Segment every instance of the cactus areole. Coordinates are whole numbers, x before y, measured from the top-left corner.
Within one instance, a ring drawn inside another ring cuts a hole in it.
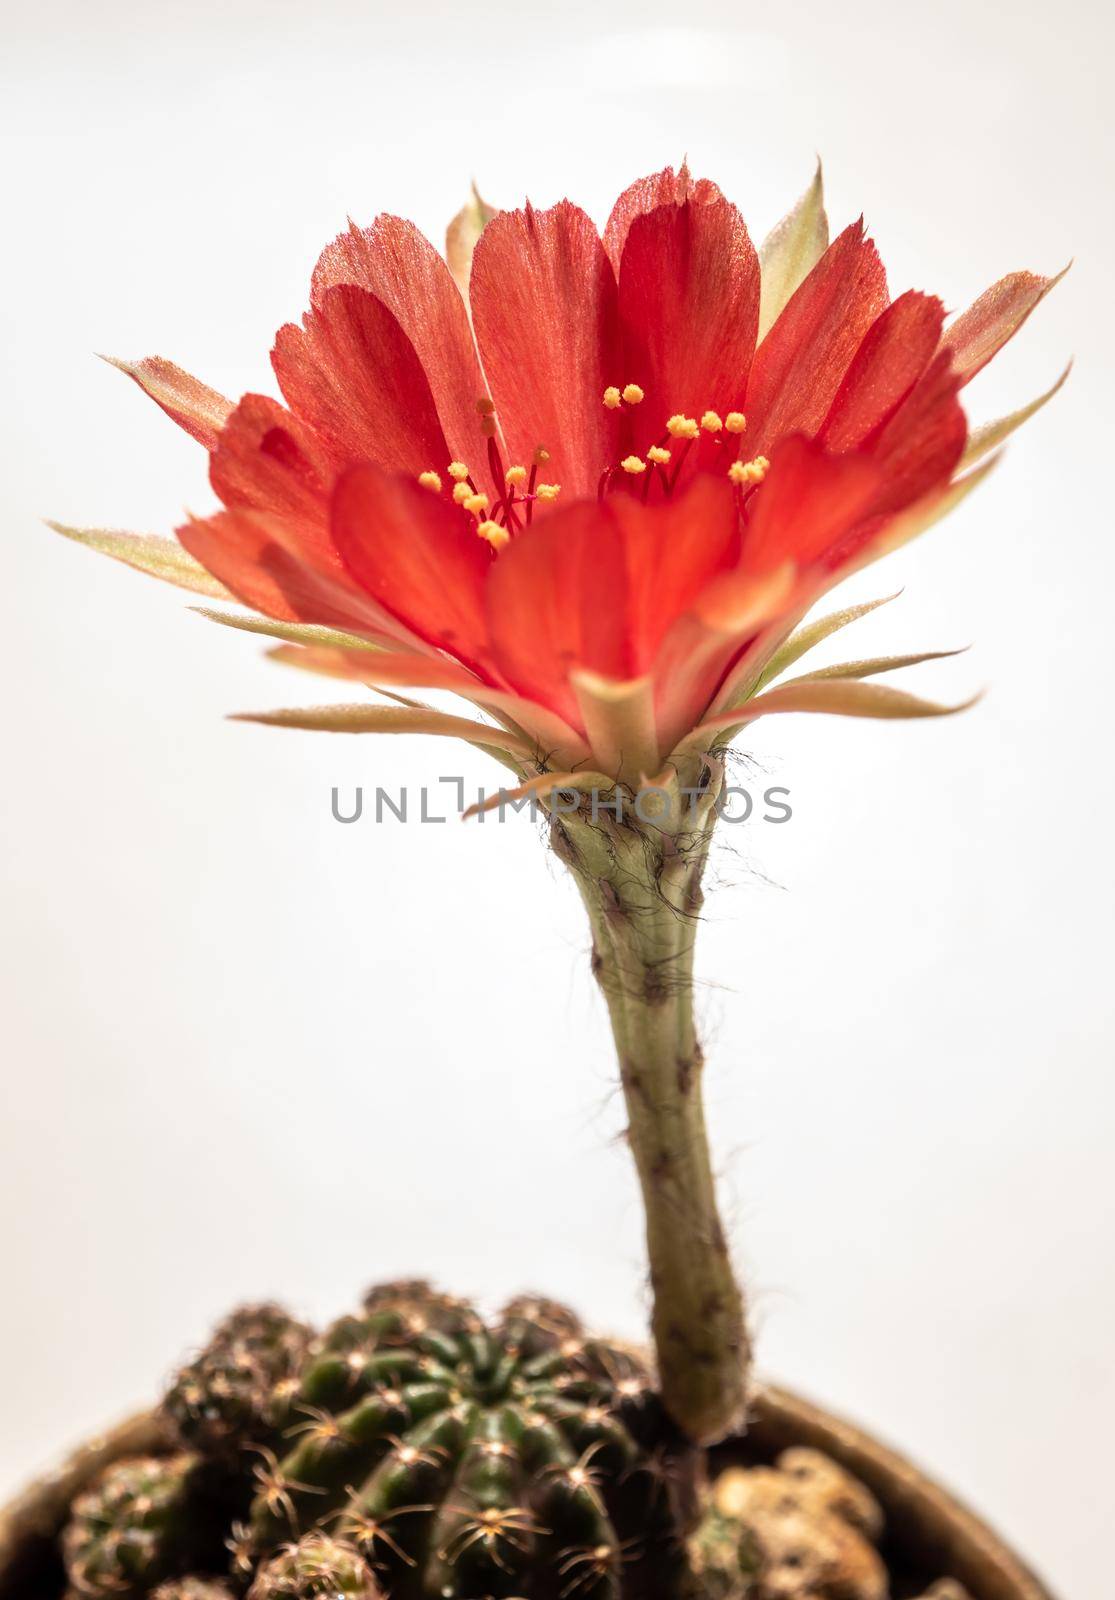
[[[965,497],[988,470],[991,452],[1056,390],[973,430],[960,400],[965,386],[1015,333],[1057,280],[1016,271],[950,321],[937,297],[909,290],[892,298],[879,254],[860,220],[830,240],[819,175],[758,251],[735,205],[683,165],[637,181],[621,194],[602,233],[576,205],[496,211],[476,198],[451,224],[444,260],[411,223],[388,215],[339,235],[320,256],[305,317],[278,330],[271,361],[284,401],[249,393],[235,404],[162,357],[116,363],[205,450],[220,508],[164,538],[61,528],[70,538],[231,608],[204,613],[219,623],[273,638],[276,658],[388,698],[249,716],[269,725],[347,733],[414,732],[465,739],[512,773],[510,795],[551,812],[553,846],[574,875],[592,923],[593,964],[612,1022],[646,1225],[658,1377],[667,1410],[693,1442],[714,1442],[745,1416],[749,1354],[744,1308],[716,1204],[704,1119],[691,978],[702,879],[722,788],[721,750],[761,716],[806,712],[881,718],[928,717],[952,710],[874,680],[942,652],[879,657],[785,677],[805,651],[874,608],[869,604],[802,621],[837,580],[903,544]],[[432,1387],[408,1399],[414,1429],[388,1424],[415,1460],[384,1454],[373,1504],[402,1493],[443,1505],[431,1485],[451,1462],[471,1481],[492,1484],[492,1516],[502,1515],[500,1449],[516,1439],[537,1474],[561,1474],[555,1417],[541,1431],[526,1419],[569,1401],[546,1393],[553,1353],[511,1347],[498,1329],[425,1333],[430,1346],[397,1355],[413,1387],[412,1359],[434,1363]],[[469,1525],[457,1541],[462,1562],[514,1569],[517,1544],[548,1538],[549,1499],[529,1524]],[[341,1507],[350,1480],[321,1482],[306,1464],[327,1442],[310,1433],[296,1460],[313,1493]],[[369,1395],[347,1422],[358,1455],[365,1426],[380,1440],[390,1405]],[[306,1399],[336,1421],[335,1353],[312,1380]],[[248,1381],[215,1405],[217,1432],[255,1402]],[[445,1563],[430,1546],[407,1583],[440,1585]],[[465,714],[453,715],[411,697],[429,689],[460,696]],[[399,1514],[390,1536],[401,1546],[434,1512]],[[580,798],[573,814],[555,801],[572,787]],[[624,1451],[619,1438],[601,1441],[600,1458]]]

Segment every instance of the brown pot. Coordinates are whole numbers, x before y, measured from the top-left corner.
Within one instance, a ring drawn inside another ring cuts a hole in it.
[[[883,1553],[901,1588],[912,1594],[944,1575],[960,1580],[974,1600],[1054,1600],[1049,1591],[980,1519],[895,1452],[804,1399],[774,1386],[763,1386],[756,1395],[752,1425],[745,1440],[728,1441],[715,1452],[721,1462],[767,1462],[788,1446],[809,1445],[832,1456],[869,1487],[884,1508],[887,1530]],[[41,1478],[0,1511],[0,1600],[50,1600],[62,1591],[54,1542],[71,1498],[109,1462],[126,1455],[157,1450],[164,1445],[153,1413],[142,1413],[80,1447],[53,1472]]]

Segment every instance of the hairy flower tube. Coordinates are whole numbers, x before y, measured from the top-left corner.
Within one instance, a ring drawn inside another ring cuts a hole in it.
[[[340,732],[413,731],[461,737],[493,753],[538,798],[571,783],[667,793],[657,817],[557,816],[551,840],[576,877],[592,921],[595,969],[609,1006],[647,1218],[655,1336],[664,1395],[676,1419],[698,1441],[718,1437],[743,1415],[748,1352],[745,1316],[716,1207],[704,1126],[690,984],[694,930],[722,772],[715,753],[760,715],[808,711],[879,717],[931,716],[949,709],[868,680],[939,652],[867,660],[784,679],[806,650],[869,608],[862,605],[798,627],[834,583],[911,538],[958,502],[987,471],[991,451],[1055,391],[984,427],[969,431],[960,392],[1020,326],[1057,279],[1014,272],[950,321],[940,300],[915,290],[891,298],[880,256],[858,221],[830,241],[819,176],[758,252],[735,205],[684,167],[637,181],[620,196],[602,234],[574,204],[496,212],[477,198],[452,223],[445,260],[409,222],[388,215],[338,236],[317,262],[306,315],[278,331],[270,359],[283,401],[254,393],[233,404],[164,359],[117,363],[205,449],[220,510],[177,529],[178,544],[145,536],[61,529],[148,572],[249,609],[208,616],[279,640],[278,659],[382,691],[392,700],[259,714],[255,721]],[[398,692],[452,691],[473,708],[454,716]],[[686,808],[670,803],[671,785],[694,797]]]

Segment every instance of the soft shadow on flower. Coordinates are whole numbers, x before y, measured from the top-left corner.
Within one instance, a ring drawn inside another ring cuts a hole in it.
[[[931,715],[947,709],[865,680],[925,654],[852,663],[774,684],[809,647],[872,607],[859,606],[793,631],[826,589],[934,522],[986,473],[988,453],[1049,397],[970,433],[959,392],[1010,338],[1057,279],[1012,273],[950,322],[939,299],[911,290],[891,300],[879,254],[858,221],[829,242],[820,175],[758,253],[734,204],[683,167],[636,182],[618,200],[602,236],[577,206],[495,212],[476,196],[450,227],[446,262],[408,221],[385,216],[330,243],[313,273],[310,311],[278,332],[271,360],[285,403],[253,393],[234,405],[164,359],[118,364],[210,453],[210,481],[225,509],[177,530],[181,548],[149,537],[61,530],[192,590],[238,600],[257,614],[211,613],[217,620],[280,638],[279,659],[386,691],[396,702],[265,713],[258,721],[340,731],[419,731],[464,737],[494,753],[539,793],[576,771],[636,786],[685,756],[721,744],[765,712],[823,711],[872,716]],[[394,692],[451,690],[481,712],[455,718]]]

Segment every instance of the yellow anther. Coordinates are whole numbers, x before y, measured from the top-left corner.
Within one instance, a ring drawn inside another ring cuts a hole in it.
[[[642,402],[645,396],[642,387],[637,384],[630,383],[625,386],[622,392],[622,397],[623,401],[630,405],[636,405]]]
[[[742,433],[746,427],[746,418],[743,413],[736,411],[729,411],[724,420],[724,426],[729,433],[736,434]]]
[[[648,460],[659,465],[665,465],[671,458],[671,451],[661,446],[656,445],[649,448],[647,452]]]
[[[458,461],[451,461],[448,466],[447,470],[450,477],[458,482],[466,480],[469,475],[469,470],[466,464]]]
[[[610,386],[605,389],[603,396],[603,403],[606,408],[611,409],[615,409],[619,407],[621,403],[621,392],[617,386]]]
[[[532,458],[533,462],[536,466],[544,466],[550,459],[550,452],[541,445],[535,448]]]
[[[472,497],[473,491],[467,482],[459,481],[455,483],[452,493],[452,497],[455,503],[459,505],[463,504]]]
[[[536,488],[536,493],[538,498],[543,501],[553,501],[557,499],[561,489],[561,485],[548,483],[539,483]]]
[[[417,479],[420,485],[437,493],[442,491],[442,479],[437,472],[430,470],[421,473]]]
[[[481,514],[489,508],[489,497],[483,493],[472,493],[462,503],[466,511],[476,514]]]
[[[710,409],[701,416],[701,428],[714,435],[722,430],[723,423],[718,413]]]
[[[699,430],[696,421],[681,414],[675,414],[668,419],[666,426],[668,433],[674,438],[691,439],[696,438]]]
[[[493,549],[499,549],[505,546],[509,541],[509,532],[498,523],[492,520],[485,520],[479,523],[476,530],[480,537],[486,540]]]
[[[496,408],[493,400],[489,397],[480,397],[476,403],[477,412],[482,416],[488,416],[494,414]]]
[[[765,456],[758,456],[746,463],[734,462],[729,469],[728,475],[733,483],[740,486],[747,485],[755,485],[762,482],[765,477],[769,467],[769,462]]]
[[[516,465],[509,468],[505,475],[505,482],[510,487],[519,487],[526,483],[528,476],[527,468]]]
[[[646,463],[639,457],[635,455],[628,455],[620,464],[623,471],[631,475],[639,475],[646,471]]]

